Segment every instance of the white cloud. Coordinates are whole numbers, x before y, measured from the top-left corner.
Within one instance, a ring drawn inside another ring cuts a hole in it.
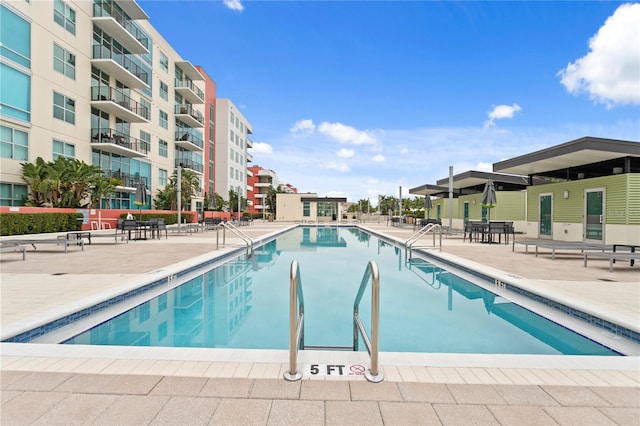
[[[255,142],[254,141],[252,149],[251,147],[252,153],[253,154],[258,153],[267,155],[271,155],[273,151],[272,146],[266,143],[259,142]]]
[[[305,120],[300,120],[295,123],[294,124],[290,129],[290,132],[295,133],[305,133],[312,134],[315,130],[315,125],[311,119],[303,119]]]
[[[480,162],[478,163],[477,164],[475,170],[490,172],[494,171],[493,170],[493,163]]]
[[[347,149],[343,148],[344,149],[340,149],[337,153],[338,157],[345,158],[350,158],[354,156],[355,152],[355,151],[351,149]]]
[[[358,130],[353,127],[345,125],[341,123],[336,123],[322,122],[318,127],[319,132],[332,138],[342,143],[348,143],[357,145],[368,144],[376,144],[377,142],[376,138],[372,137],[368,132]]]
[[[240,12],[244,10],[244,7],[240,0],[223,0],[223,4],[228,8],[232,10],[240,11]]]
[[[378,154],[373,157],[372,157],[371,161],[378,163],[381,163],[385,161],[385,157],[383,155],[379,154]]]
[[[349,172],[350,170],[349,166],[348,165],[344,163],[329,162],[324,165],[325,169],[329,169],[336,170],[342,172]]]
[[[568,92],[572,94],[588,93],[591,99],[611,107],[617,104],[640,104],[640,3],[621,5],[589,41],[590,52],[569,65],[557,73]]]
[[[513,118],[516,112],[520,111],[521,107],[515,103],[512,105],[498,105],[494,106],[493,110],[489,112],[488,116],[488,120],[484,124],[484,128],[486,129],[495,125],[495,120],[508,118],[509,119]]]

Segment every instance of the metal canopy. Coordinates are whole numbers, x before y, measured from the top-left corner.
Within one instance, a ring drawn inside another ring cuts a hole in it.
[[[494,163],[493,168],[495,172],[511,173],[525,175],[565,175],[567,169],[574,168],[600,163],[603,169],[603,174],[607,169],[609,174],[613,174],[613,166],[619,163],[621,168],[625,157],[640,158],[640,142],[588,137],[584,137],[566,143],[503,161]],[[620,160],[616,162],[611,160]],[[560,173],[551,173],[555,171]]]
[[[482,192],[485,184],[488,180],[493,180],[497,190],[506,188],[515,189],[525,189],[528,182],[527,176],[498,173],[471,170],[453,176],[453,185],[454,189],[473,189],[477,192]],[[449,177],[437,181],[437,185],[448,185]]]
[[[430,195],[433,196],[437,195],[448,194],[448,187],[427,184],[412,188],[409,189],[409,194],[415,195],[426,196]]]

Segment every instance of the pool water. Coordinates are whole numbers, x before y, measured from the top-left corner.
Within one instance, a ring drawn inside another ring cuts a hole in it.
[[[288,349],[289,305],[289,277],[291,261],[298,260],[305,301],[305,344],[316,346],[351,346],[353,337],[353,304],[368,261],[376,261],[380,272],[380,350],[389,352],[619,355],[609,349],[548,320],[458,276],[453,271],[443,270],[418,257],[407,262],[404,250],[383,239],[354,227],[299,227],[256,249],[251,257],[241,256],[213,269],[203,270],[202,274],[176,288],[65,342],[71,344],[125,345],[265,349]],[[360,305],[360,314],[370,333],[370,286]]]

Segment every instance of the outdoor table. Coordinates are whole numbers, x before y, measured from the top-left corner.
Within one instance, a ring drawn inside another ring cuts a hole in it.
[[[78,240],[82,240],[82,238],[86,238],[88,239],[88,243],[90,246],[91,242],[91,233],[88,231],[76,231],[72,232],[67,232],[66,235],[66,239],[69,240],[74,239]]]
[[[147,230],[151,230],[152,228],[152,222],[150,221],[136,221],[136,235],[135,240],[146,240],[147,238]]]

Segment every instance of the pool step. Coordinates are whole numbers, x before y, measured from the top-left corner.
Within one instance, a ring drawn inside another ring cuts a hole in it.
[[[303,345],[305,346],[301,349],[308,350],[325,350],[346,351],[354,351],[354,350],[353,346],[340,346],[318,345]]]

